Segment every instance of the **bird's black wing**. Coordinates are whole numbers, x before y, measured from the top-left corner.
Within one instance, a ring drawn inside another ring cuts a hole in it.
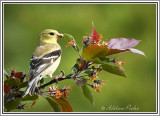
[[[30,76],[31,76],[30,80],[31,80],[38,75],[47,68],[51,65],[52,65],[53,62],[58,59],[58,58],[61,54],[61,49],[57,50],[56,50],[43,56],[44,57],[37,58],[33,57],[35,56],[33,55],[30,62]]]

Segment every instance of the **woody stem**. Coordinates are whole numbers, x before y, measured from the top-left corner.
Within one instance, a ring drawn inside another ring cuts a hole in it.
[[[71,76],[73,75],[70,74],[68,75],[64,78],[53,79],[47,83],[44,84],[37,88],[39,89],[43,89],[47,86],[51,84],[56,83],[63,80],[67,79],[71,79]]]

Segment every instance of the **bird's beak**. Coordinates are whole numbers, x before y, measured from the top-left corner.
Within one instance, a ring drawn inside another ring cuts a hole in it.
[[[57,39],[60,38],[64,37],[64,35],[62,34],[57,34]]]

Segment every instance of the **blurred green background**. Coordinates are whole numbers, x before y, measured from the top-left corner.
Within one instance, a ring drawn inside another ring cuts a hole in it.
[[[75,82],[72,80],[68,80],[58,83],[59,87],[71,85],[72,89],[69,94],[69,98],[67,100],[72,105],[75,112],[122,112],[122,110],[102,110],[101,107],[106,108],[116,106],[121,107],[125,107],[128,105],[135,106],[140,110],[124,110],[123,112],[156,112],[156,4],[5,4],[4,7],[4,69],[13,68],[17,68],[17,71],[28,72],[29,68],[30,59],[37,44],[37,38],[40,32],[49,28],[58,30],[61,33],[67,33],[73,35],[80,47],[82,44],[82,39],[84,35],[90,35],[92,28],[92,20],[98,33],[103,35],[103,40],[108,40],[112,38],[117,38],[121,37],[130,38],[134,38],[138,40],[142,40],[139,45],[135,47],[145,53],[147,57],[132,53],[132,52],[110,56],[110,58],[116,57],[120,60],[125,60],[126,62],[123,66],[127,74],[128,78],[125,78],[102,71],[99,78],[103,80],[107,80],[106,84],[102,88],[100,94],[91,89],[93,93],[95,101],[95,106],[92,106],[89,102],[83,95],[80,88],[76,86]],[[62,59],[60,64],[54,75],[58,75],[60,70],[64,70],[66,74],[69,74],[71,68],[75,62],[78,56],[74,50],[70,47],[65,47],[66,43],[63,38],[58,41],[61,46],[63,51],[62,55]],[[52,108],[44,98],[41,96],[33,108],[30,108],[29,103],[27,109],[21,111],[34,112],[53,112]],[[45,80],[46,82],[50,80],[50,78]],[[19,112],[21,110],[14,110]]]

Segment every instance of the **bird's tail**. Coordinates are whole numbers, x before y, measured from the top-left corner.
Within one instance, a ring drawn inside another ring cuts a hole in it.
[[[28,95],[26,94],[33,95],[35,91],[35,89],[38,85],[39,81],[39,79],[40,78],[36,77],[35,78],[29,81],[28,84],[28,85],[23,95],[24,96]]]

